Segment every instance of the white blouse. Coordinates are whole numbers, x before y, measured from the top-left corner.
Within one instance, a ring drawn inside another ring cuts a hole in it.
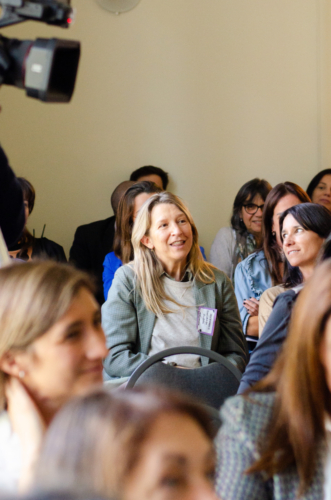
[[[22,463],[22,454],[20,442],[18,436],[12,431],[10,420],[7,412],[4,411],[0,413],[0,497],[2,493],[15,493],[17,492]]]

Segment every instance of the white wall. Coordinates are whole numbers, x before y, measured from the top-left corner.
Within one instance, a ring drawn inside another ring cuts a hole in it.
[[[322,111],[326,100],[324,65],[327,56],[326,27],[322,11],[328,8],[325,0],[181,0],[144,0],[131,12],[117,16],[104,11],[92,0],[72,0],[78,11],[76,23],[67,31],[34,23],[27,23],[5,29],[3,35],[11,37],[65,37],[82,40],[82,56],[74,99],[69,105],[48,105],[26,97],[23,91],[8,87],[1,88],[0,99],[3,109],[0,119],[0,139],[17,174],[25,176],[36,186],[37,200],[30,224],[38,236],[46,222],[46,236],[62,244],[68,253],[76,226],[110,215],[109,195],[119,182],[128,178],[131,171],[145,164],[154,164],[168,170],[172,180],[170,188],[188,202],[200,232],[202,243],[208,252],[217,229],[228,223],[234,196],[241,185],[255,176],[264,177],[272,183],[290,180],[306,187],[311,177],[328,161],[326,128],[327,120]]]

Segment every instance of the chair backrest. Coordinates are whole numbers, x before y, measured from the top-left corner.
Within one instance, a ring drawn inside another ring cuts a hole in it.
[[[184,347],[173,348],[162,351],[149,358],[139,366],[130,378],[127,384],[127,388],[131,388],[136,384],[142,385],[151,384],[164,386],[168,388],[178,390],[193,396],[202,403],[210,407],[218,410],[228,396],[236,395],[242,374],[235,366],[224,357],[213,351],[197,347],[183,346]],[[183,369],[166,364],[161,362],[162,359],[175,354],[184,354],[196,354],[210,358],[217,362],[193,369]]]

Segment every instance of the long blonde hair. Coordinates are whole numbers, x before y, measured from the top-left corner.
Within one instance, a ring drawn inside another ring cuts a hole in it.
[[[81,288],[87,288],[92,294],[95,288],[87,275],[66,264],[61,264],[49,261],[45,262],[35,262],[19,263],[0,269],[0,360],[8,351],[19,350],[25,350],[35,340],[45,333],[66,313],[75,297]],[[5,399],[4,394],[4,389],[6,374],[0,369],[0,410],[4,408]]]
[[[175,205],[186,217],[192,229],[193,243],[187,258],[187,268],[192,274],[195,279],[206,284],[214,283],[215,278],[212,265],[204,261],[198,242],[198,232],[191,215],[188,209],[180,198],[168,192],[163,192],[154,195],[146,202],[140,210],[134,225],[132,236],[132,243],[134,251],[134,256],[133,266],[136,277],[136,284],[141,294],[147,308],[157,316],[172,312],[164,303],[164,299],[175,303],[176,305],[181,306],[168,296],[165,292],[161,277],[163,272],[163,268],[161,263],[154,251],[145,246],[141,241],[144,236],[148,236],[151,225],[152,215],[153,208],[160,204],[168,204]]]

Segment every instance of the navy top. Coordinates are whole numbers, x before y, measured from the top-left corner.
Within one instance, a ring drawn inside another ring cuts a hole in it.
[[[251,355],[250,360],[242,377],[238,391],[240,395],[247,389],[267,375],[272,367],[287,335],[288,327],[292,312],[293,307],[298,295],[298,286],[296,290],[292,289],[285,292],[276,297],[272,311],[263,329],[263,333]]]

